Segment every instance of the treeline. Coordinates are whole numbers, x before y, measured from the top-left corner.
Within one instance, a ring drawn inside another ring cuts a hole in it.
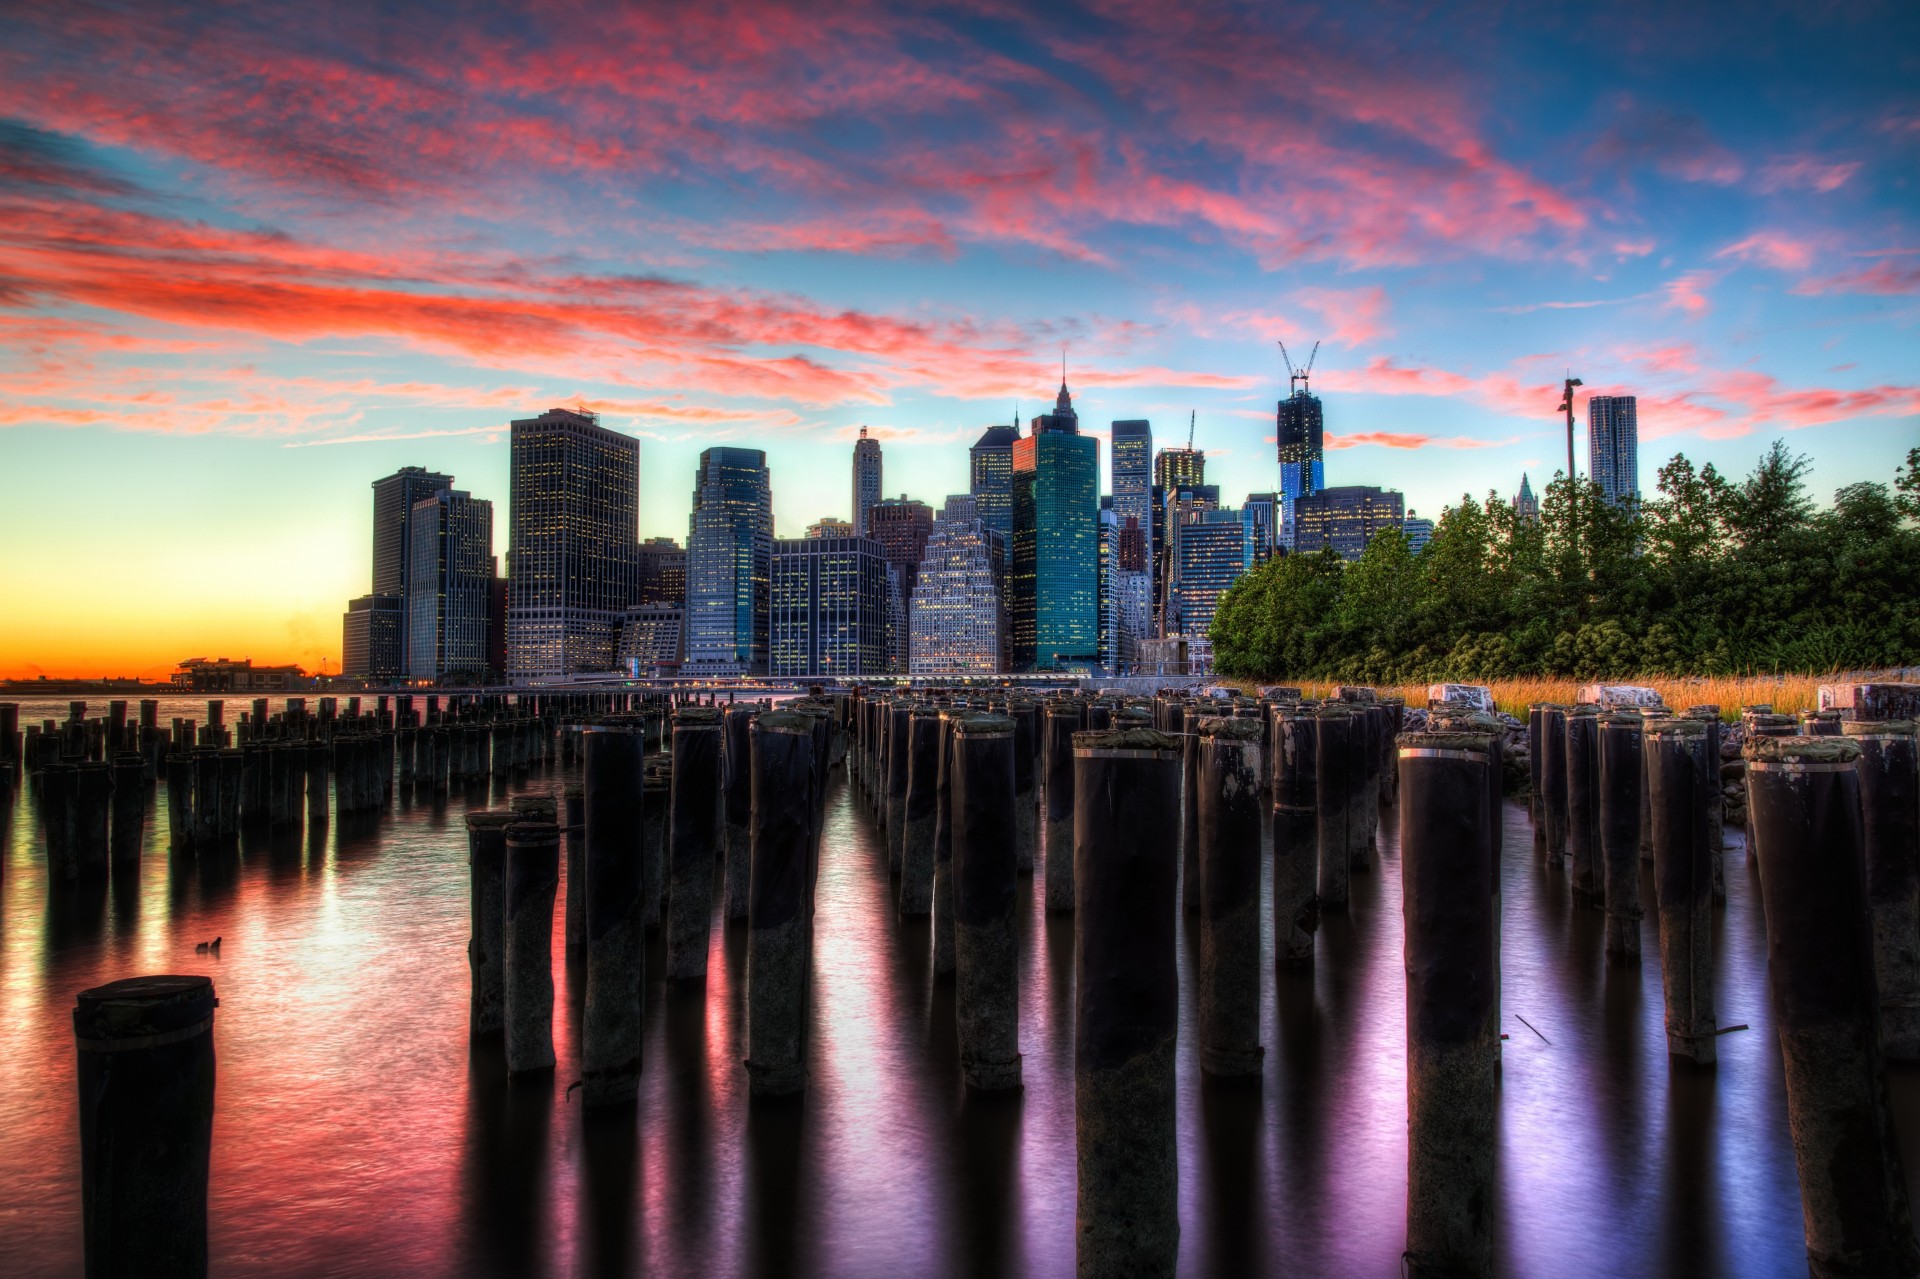
[[[1811,673],[1920,663],[1920,449],[1912,450],[1891,484],[1861,483],[1839,489],[1830,509],[1816,510],[1805,483],[1809,462],[1777,442],[1744,480],[1733,481],[1678,454],[1658,473],[1658,494],[1629,509],[1607,505],[1595,484],[1559,478],[1547,489],[1538,520],[1523,519],[1498,495],[1446,509],[1425,549],[1414,555],[1398,531],[1380,534],[1352,564],[1329,552],[1276,558],[1248,573],[1223,597],[1210,632],[1218,672],[1248,678],[1317,678],[1379,683],[1486,680],[1531,675]]]

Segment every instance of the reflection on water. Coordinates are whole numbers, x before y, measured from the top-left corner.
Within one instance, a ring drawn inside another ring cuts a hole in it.
[[[216,1275],[1071,1274],[1073,1256],[1072,919],[1044,915],[1037,879],[1021,879],[1021,1031],[1025,1092],[970,1100],[960,1084],[951,989],[932,980],[927,924],[894,918],[882,848],[843,784],[829,795],[814,952],[809,1091],[801,1102],[748,1107],[743,1069],[745,933],[716,926],[706,988],[664,984],[662,947],[650,948],[645,1072],[638,1106],[583,1118],[574,1082],[585,974],[556,951],[558,1073],[534,1087],[508,1087],[497,1051],[470,1052],[466,1036],[466,874],[463,811],[503,800],[500,784],[437,800],[397,797],[388,814],[243,840],[226,854],[168,858],[163,787],[140,866],[86,892],[49,897],[32,799],[23,797],[0,830],[0,1274],[79,1275],[79,1196],[70,1009],[77,990],[135,972],[210,972],[221,996],[211,1235]],[[1767,998],[1757,887],[1742,848],[1730,849],[1716,984],[1721,1023],[1753,1027],[1724,1037],[1716,1072],[1670,1071],[1664,1052],[1657,941],[1647,921],[1639,970],[1606,967],[1600,916],[1572,906],[1563,874],[1535,864],[1523,807],[1506,809],[1503,1068],[1499,1109],[1498,1266],[1510,1275],[1804,1275],[1800,1209]],[[1256,1085],[1204,1082],[1192,1054],[1197,945],[1181,920],[1182,1026],[1178,1077],[1183,1274],[1397,1275],[1404,1232],[1405,1100],[1398,844],[1388,821],[1374,869],[1354,876],[1350,909],[1324,919],[1314,972],[1268,979],[1263,1012],[1264,1076]],[[1897,1071],[1891,1079],[1910,1170],[1920,1164],[1920,1076]],[[551,772],[513,785],[557,790]],[[218,934],[219,958],[193,951]]]

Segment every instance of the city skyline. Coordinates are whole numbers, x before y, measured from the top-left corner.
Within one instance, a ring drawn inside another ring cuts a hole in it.
[[[987,425],[1044,408],[1064,352],[1087,434],[1103,445],[1110,421],[1148,419],[1170,440],[1197,410],[1199,447],[1246,478],[1226,495],[1281,490],[1271,439],[1287,380],[1275,340],[1297,355],[1322,341],[1311,386],[1325,401],[1327,482],[1390,486],[1431,517],[1465,493],[1511,492],[1524,471],[1542,493],[1565,455],[1552,404],[1569,371],[1593,394],[1638,397],[1642,492],[1674,451],[1741,475],[1780,434],[1812,459],[1815,494],[1884,477],[1915,438],[1920,394],[1910,355],[1920,275],[1911,173],[1920,137],[1902,56],[1920,21],[1908,6],[1744,10],[1734,43],[1721,13],[1618,5],[1562,12],[1151,10],[902,13],[781,7],[609,14],[506,4],[458,22],[427,9],[375,15],[327,5],[238,11],[23,9],[0,55],[1,444],[11,474],[84,478],[84,519],[68,483],[25,484],[0,513],[0,534],[35,550],[1,568],[0,675],[159,674],[194,653],[339,669],[341,601],[366,593],[366,477],[428,465],[494,505],[494,546],[507,546],[508,421],[566,405],[642,440],[638,536],[685,536],[687,476],[707,446],[761,448],[778,477],[773,519],[784,535],[845,509],[848,447],[863,424],[887,449],[886,491],[931,500],[969,488],[965,449]]]

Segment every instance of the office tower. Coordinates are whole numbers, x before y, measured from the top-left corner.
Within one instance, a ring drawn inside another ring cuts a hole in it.
[[[655,537],[641,541],[636,552],[636,583],[632,605],[656,605],[685,608],[687,559],[686,550],[670,537]]]
[[[910,603],[917,581],[918,570],[935,520],[932,507],[903,495],[899,498],[876,501],[867,511],[867,535],[881,546],[894,585],[890,588],[893,622],[889,629],[889,669],[902,672],[907,668],[910,630]]]
[[[416,467],[403,467],[393,474],[373,481],[374,507],[372,578],[372,595],[404,596],[411,559],[409,534],[413,512],[418,503],[436,493],[452,489],[453,477]]]
[[[1167,634],[1183,636],[1189,641],[1189,663],[1197,663],[1199,671],[1210,669],[1211,644],[1209,630],[1221,596],[1242,576],[1250,561],[1246,526],[1236,510],[1197,510],[1174,528],[1173,584],[1170,589]]]
[[[1278,402],[1276,426],[1277,451],[1281,469],[1281,505],[1277,530],[1277,546],[1290,551],[1296,549],[1296,503],[1303,497],[1321,491],[1325,486],[1323,466],[1324,438],[1323,406],[1321,400],[1302,387]]]
[[[1164,490],[1170,491],[1176,488],[1201,485],[1205,483],[1205,450],[1175,447],[1162,449],[1155,460],[1153,482]]]
[[[1079,434],[1070,396],[1063,380],[1054,413],[1035,417],[1032,434],[1013,444],[1013,514],[1012,563],[1008,593],[1011,636],[1010,668],[1015,670],[1058,669],[1098,664],[1098,515],[1099,511],[1098,440]]]
[[[1013,527],[1012,516],[1012,452],[1015,442],[1021,438],[1017,415],[1012,426],[989,426],[970,451],[970,494],[975,500],[978,518],[1005,538],[1011,539]]]
[[[1617,506],[1639,499],[1637,459],[1637,396],[1594,396],[1588,399],[1589,429],[1589,466],[1591,478],[1599,484],[1607,501]]]
[[[508,669],[507,625],[508,613],[508,578],[499,574],[497,555],[491,569],[492,579],[489,584],[488,601],[488,618],[487,667],[494,679],[504,678]]]
[[[459,683],[483,683],[490,671],[489,619],[495,578],[495,561],[492,544],[493,514],[491,501],[473,499],[467,492],[449,489],[432,493],[416,504],[410,518],[410,561],[406,591],[407,675],[413,681],[434,681],[450,678]]]
[[[1151,587],[1150,606],[1153,619],[1148,638],[1157,637],[1165,633],[1161,625],[1166,583],[1166,548],[1168,544],[1166,521],[1166,489],[1156,482],[1152,488],[1152,516],[1147,540],[1152,552],[1148,569]]]
[[[701,452],[689,521],[687,608],[687,661],[690,673],[704,675],[767,674],[769,655],[769,619],[773,538],[770,481],[764,451],[718,446]]]
[[[410,532],[413,509],[422,499],[451,488],[453,477],[418,467],[402,467],[393,474],[373,481],[372,578],[371,595],[398,597],[404,610],[407,593],[407,576],[411,565]],[[400,628],[400,655],[398,668],[383,673],[379,678],[397,678],[408,670],[408,628],[403,619]]]
[[[1176,557],[1181,526],[1198,520],[1203,513],[1220,509],[1218,486],[1194,483],[1155,490],[1161,494],[1161,511],[1159,551],[1154,579],[1158,634],[1165,636],[1177,634],[1171,620],[1173,616],[1171,589],[1177,577]]]
[[[1513,505],[1516,516],[1523,520],[1536,521],[1540,520],[1540,507],[1539,502],[1530,486],[1529,476],[1523,472],[1522,484],[1513,501]]]
[[[405,628],[405,601],[398,595],[371,594],[351,600],[343,617],[343,646],[342,675],[380,683],[394,681],[404,677],[403,636]]]
[[[1248,527],[1250,564],[1262,563],[1272,556],[1278,545],[1279,520],[1281,505],[1278,493],[1249,493],[1241,510],[1243,523]]]
[[[822,677],[874,675],[889,671],[886,649],[887,565],[879,544],[867,537],[776,539],[772,545],[772,592],[768,673],[777,677]]]
[[[989,675],[1001,672],[1006,623],[1003,599],[1006,553],[1005,538],[978,516],[977,500],[970,495],[949,495],[936,521],[926,546],[910,608],[909,672],[917,674]]]
[[[620,625],[633,596],[637,539],[639,440],[600,426],[595,415],[555,407],[537,417],[511,422],[509,539],[508,678],[514,682],[615,669]]]
[[[679,606],[660,603],[635,604],[627,610],[622,627],[619,654],[620,665],[631,677],[670,676],[679,672],[685,657],[685,609]]]
[[[827,537],[837,537],[842,538],[856,536],[852,522],[832,517],[825,517],[821,520],[807,527],[806,538],[813,539]]]
[[[863,426],[854,447],[852,473],[853,535],[863,537],[869,534],[867,509],[881,501],[882,487],[882,454],[879,440],[869,436],[868,428]]]
[[[1129,571],[1148,571],[1153,550],[1151,545],[1153,468],[1151,425],[1148,420],[1117,420],[1111,423],[1111,485],[1114,511],[1123,530],[1130,518],[1141,532],[1143,558],[1136,562],[1130,559],[1121,566]],[[1131,548],[1123,548],[1123,556],[1131,556]]]
[[[1434,531],[1434,521],[1419,516],[1410,509],[1402,525],[1402,531],[1411,553],[1417,554],[1424,549],[1431,539]]]
[[[1401,492],[1366,486],[1344,486],[1325,489],[1302,497],[1296,505],[1296,553],[1311,554],[1329,546],[1346,561],[1357,559],[1376,532],[1386,528],[1402,526],[1404,515],[1404,500]]]

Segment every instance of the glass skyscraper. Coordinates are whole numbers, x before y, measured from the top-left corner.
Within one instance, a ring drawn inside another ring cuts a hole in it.
[[[1246,533],[1239,511],[1197,508],[1171,528],[1175,548],[1172,585],[1169,594],[1167,635],[1183,635],[1191,641],[1205,640],[1221,595],[1246,571],[1249,558]]]
[[[1153,469],[1151,424],[1146,420],[1116,420],[1111,423],[1111,490],[1115,515],[1121,528],[1126,528],[1128,519],[1133,519],[1140,533],[1141,562],[1134,562],[1132,545],[1123,548],[1121,568],[1131,572],[1147,570],[1153,553],[1151,544]]]
[[[826,677],[882,674],[890,670],[886,651],[887,565],[880,545],[870,538],[838,537],[783,539],[773,541],[769,674],[779,677]]]
[[[1345,560],[1356,560],[1376,533],[1388,527],[1401,528],[1404,520],[1404,498],[1400,492],[1369,486],[1343,486],[1326,489],[1302,498],[1296,507],[1296,553],[1311,554],[1329,546]]]
[[[869,534],[867,510],[882,500],[882,456],[880,441],[869,436],[868,429],[863,426],[854,447],[852,470],[852,496],[853,510],[851,524],[855,535],[864,537]]]
[[[1099,665],[1099,477],[1098,440],[1080,435],[1070,395],[1063,381],[1053,414],[1035,417],[1032,434],[1013,443],[1013,529],[1010,583],[1011,669],[1019,670],[1085,667]]]
[[[1638,499],[1637,444],[1637,396],[1593,396],[1588,399],[1589,427],[1589,461],[1591,478],[1599,484],[1608,502],[1615,505]]]
[[[768,673],[773,524],[769,473],[762,450],[715,446],[701,453],[693,495],[687,558],[687,673],[708,675]]]
[[[634,593],[637,535],[639,440],[601,427],[595,415],[556,407],[535,418],[511,422],[509,543],[508,676],[514,682],[615,669],[620,629]]]
[[[989,426],[970,451],[970,492],[975,501],[978,518],[1005,538],[1011,539],[1013,529],[1012,506],[1013,446],[1021,438],[1017,418],[1013,426]]]
[[[378,595],[405,596],[407,574],[411,565],[410,544],[411,521],[416,504],[436,493],[452,489],[453,477],[416,467],[403,467],[392,475],[373,481],[374,505],[372,593]]]
[[[452,675],[475,683],[496,672],[490,672],[489,615],[496,567],[492,547],[493,517],[491,501],[475,500],[465,491],[443,490],[418,502],[412,512],[406,609],[408,679],[435,680]]]
[[[1298,389],[1277,405],[1276,440],[1281,473],[1280,513],[1276,534],[1278,546],[1289,551],[1297,549],[1296,522],[1296,505],[1301,498],[1321,491],[1325,486],[1323,466],[1324,438],[1323,406],[1319,398],[1304,389]]]

